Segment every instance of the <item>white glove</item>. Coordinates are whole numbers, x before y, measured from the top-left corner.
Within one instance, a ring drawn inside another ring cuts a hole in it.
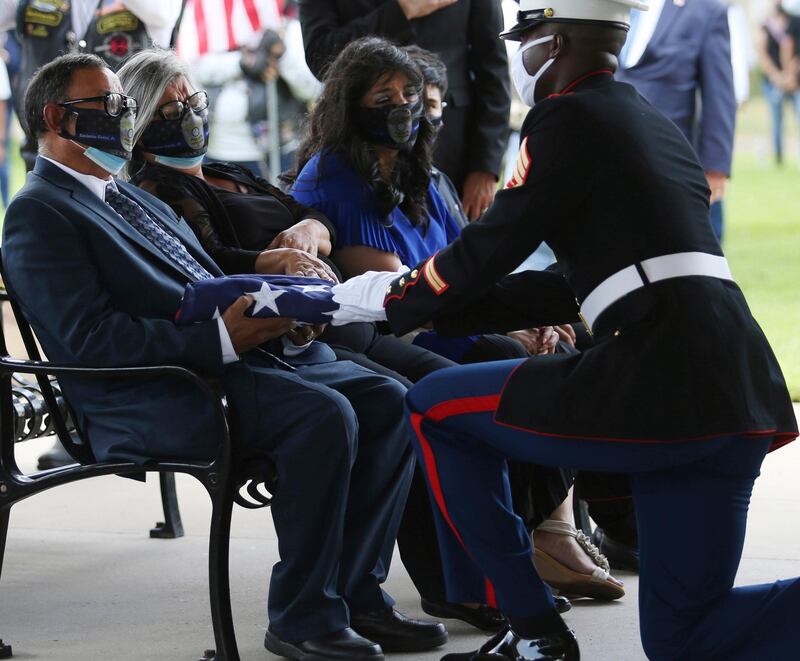
[[[378,272],[370,271],[358,276],[351,278],[345,282],[332,287],[333,300],[340,305],[338,310],[332,313],[332,324],[336,326],[356,322],[370,322],[383,321],[387,319],[383,304],[388,290],[393,283],[401,277],[401,272]],[[403,272],[408,271],[407,267],[402,267]]]

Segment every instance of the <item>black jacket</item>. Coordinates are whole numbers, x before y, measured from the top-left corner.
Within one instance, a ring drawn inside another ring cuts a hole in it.
[[[421,19],[407,20],[396,0],[299,0],[299,12],[308,63],[315,75],[321,77],[325,68],[348,42],[363,36],[380,35],[402,45],[414,43],[438,54],[447,66],[449,88],[443,129],[440,135],[436,161],[461,190],[465,172],[482,171],[499,175],[503,156],[507,144],[510,101],[508,65],[505,44],[497,37],[504,27],[500,0],[462,0]]]
[[[212,163],[203,165],[203,169],[208,175],[241,183],[255,193],[275,198],[288,212],[277,219],[252,215],[245,218],[231,218],[214,187],[199,178],[156,163],[147,163],[131,178],[133,183],[169,205],[176,214],[187,221],[205,250],[225,274],[254,273],[257,256],[269,245],[251,245],[240,237],[236,229],[237,223],[262,223],[269,232],[269,240],[295,223],[308,218],[317,220],[327,227],[332,245],[336,244],[336,228],[324,214],[299,203],[293,198],[241,166],[230,163]],[[323,256],[319,258],[332,266],[332,261]]]
[[[399,335],[432,319],[438,331],[466,334],[571,322],[577,318],[577,304],[608,277],[648,258],[683,252],[723,253],[709,223],[709,188],[694,152],[678,128],[646,102],[631,85],[615,82],[609,72],[598,72],[573,85],[567,93],[545,99],[530,111],[522,130],[523,140],[514,178],[482,218],[464,229],[459,239],[396,282],[385,300],[390,328]],[[497,414],[497,422],[546,434],[650,444],[737,434],[774,436],[779,444],[797,436],[797,424],[780,368],[739,287],[729,280],[695,276],[674,278],[647,285],[614,302],[595,322],[595,345],[580,354],[540,357],[522,363],[504,386]],[[545,240],[553,248],[566,278],[551,272],[530,272],[506,276]]]

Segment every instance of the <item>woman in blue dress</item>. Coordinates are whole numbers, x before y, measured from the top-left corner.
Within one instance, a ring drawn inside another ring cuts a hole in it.
[[[336,225],[338,240],[333,259],[346,278],[370,271],[395,271],[418,264],[448,245],[461,231],[431,179],[431,153],[437,130],[425,114],[429,95],[420,72],[405,51],[380,38],[369,37],[350,43],[328,69],[322,94],[308,121],[308,137],[299,150],[297,174],[288,177],[293,183],[291,194],[299,202],[323,213]],[[624,595],[622,584],[610,576],[605,559],[568,524],[572,514],[569,500],[559,508],[546,512],[529,527],[551,518],[536,533],[536,560],[545,580],[572,593],[612,600]],[[555,351],[559,336],[554,328],[521,330],[509,335],[488,335],[460,338],[444,338],[431,331],[417,332],[413,342],[461,363],[520,358]],[[530,479],[531,464],[512,465],[512,489],[527,491],[537,478]],[[422,601],[428,613],[446,617],[441,610],[432,610]],[[572,475],[564,475],[564,484],[568,485]]]

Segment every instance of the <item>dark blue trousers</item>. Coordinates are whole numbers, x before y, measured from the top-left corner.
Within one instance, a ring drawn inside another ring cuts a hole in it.
[[[537,574],[531,560],[531,541],[521,520],[513,513],[506,466],[506,458],[585,470],[630,473],[640,541],[640,618],[642,641],[648,657],[655,660],[748,659],[788,658],[795,650],[796,617],[800,610],[800,581],[796,579],[772,584],[732,588],[742,551],[750,493],[772,439],[734,437],[661,444],[643,444],[546,436],[499,424],[493,419],[504,382],[520,361],[507,361],[452,368],[434,373],[412,388],[407,397],[419,460],[424,466],[436,512],[449,602],[494,602],[513,620],[556,628],[552,596]]]
[[[296,642],[319,637],[350,626],[350,613],[385,609],[395,602],[380,588],[386,578],[414,467],[414,456],[403,420],[403,385],[347,361],[333,361],[333,352],[323,345],[316,347],[330,362],[297,364],[295,371],[271,367],[268,360],[251,358],[228,366],[224,382],[236,418],[238,435],[251,452],[264,452],[276,463],[279,486],[273,498],[271,512],[277,534],[280,560],[273,569],[269,587],[268,610],[271,630],[285,641]]]

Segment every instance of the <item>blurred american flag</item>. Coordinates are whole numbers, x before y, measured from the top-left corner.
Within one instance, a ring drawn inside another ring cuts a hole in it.
[[[235,49],[252,41],[254,36],[266,28],[277,29],[281,26],[281,0],[188,0],[180,27],[177,45],[178,54],[187,61],[192,61],[202,55],[215,52],[224,52]]]

